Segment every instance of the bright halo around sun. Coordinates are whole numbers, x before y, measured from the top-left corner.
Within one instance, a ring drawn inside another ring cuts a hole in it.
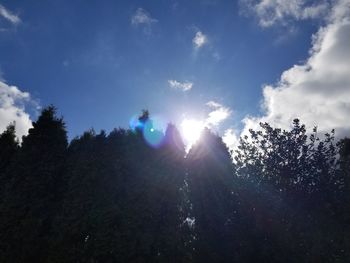
[[[204,127],[204,123],[200,121],[192,119],[184,119],[181,124],[181,127],[182,135],[187,145],[193,145],[199,138]]]

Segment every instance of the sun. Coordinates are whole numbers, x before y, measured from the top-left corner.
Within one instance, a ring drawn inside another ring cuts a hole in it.
[[[204,123],[200,121],[192,119],[184,119],[181,124],[181,132],[186,144],[191,145],[193,145],[199,138],[202,131],[204,127]]]

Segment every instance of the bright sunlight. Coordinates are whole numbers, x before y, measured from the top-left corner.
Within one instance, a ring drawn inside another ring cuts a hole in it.
[[[199,138],[202,131],[204,127],[204,123],[200,121],[192,119],[184,119],[181,124],[181,129],[182,135],[187,145],[193,145]]]

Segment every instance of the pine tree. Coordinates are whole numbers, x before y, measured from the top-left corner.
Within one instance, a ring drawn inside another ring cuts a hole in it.
[[[6,129],[0,136],[0,171],[3,172],[8,168],[11,162],[19,148],[18,140],[16,138],[15,130],[15,126],[14,124],[10,124]]]
[[[56,117],[56,111],[54,107],[49,107],[44,109],[36,122],[33,122],[33,128],[29,129],[29,134],[23,138],[23,142],[17,158],[15,168],[10,172],[11,181],[6,193],[4,212],[1,218],[1,236],[6,242],[2,261],[9,262],[46,262],[48,246],[52,237],[52,221],[60,201],[61,192],[61,178],[63,170],[67,144],[67,137],[64,123],[62,119]]]
[[[6,129],[0,136],[0,200],[2,200],[3,194],[5,190],[5,186],[8,182],[11,179],[6,176],[9,174],[8,168],[9,170],[10,168],[11,163],[15,161],[14,160],[19,149],[19,144],[17,139],[16,138],[15,129],[15,125],[11,123]]]
[[[213,134],[207,129],[205,129],[198,143],[194,145],[187,156],[189,195],[192,208],[192,217],[194,220],[194,262],[231,262],[235,259],[237,250],[234,250],[234,244],[237,245],[235,238],[236,233],[233,232],[233,225],[235,225],[233,187],[233,171],[232,162],[228,150],[222,141],[221,138]]]
[[[169,124],[165,133],[164,144],[154,154],[154,158],[152,162],[152,173],[151,177],[153,182],[148,191],[150,203],[146,204],[153,209],[152,227],[151,230],[154,236],[151,253],[153,262],[185,262],[189,257],[186,245],[188,238],[188,230],[184,222],[187,217],[183,202],[184,195],[183,191],[185,171],[184,159],[185,153],[185,148],[180,135],[178,131],[174,125]]]
[[[115,179],[120,175],[114,173],[112,163],[109,157],[110,152],[106,135],[103,131],[97,136],[94,131],[84,133],[85,134],[79,138],[74,139],[71,143],[68,150],[68,160],[66,163],[66,172],[64,177],[66,182],[66,190],[64,195],[62,207],[59,215],[56,219],[56,231],[57,239],[53,246],[49,261],[56,262],[113,262],[118,259],[113,253],[117,249],[120,242],[117,232],[121,215],[115,199],[118,193],[119,181]],[[118,163],[118,159],[113,160]]]
[[[140,262],[181,262],[185,251],[183,247],[182,232],[182,225],[184,216],[180,208],[181,198],[182,194],[180,189],[183,184],[184,167],[183,162],[184,150],[184,146],[178,132],[174,126],[169,125],[165,134],[155,129],[147,111],[144,112],[139,119],[140,123],[139,128],[136,129],[135,134],[126,150],[125,160],[128,162],[128,176],[124,182],[127,188],[126,199],[125,215],[128,219],[128,225],[124,228],[127,232],[126,240],[129,240],[128,247],[129,251],[132,251],[127,261]],[[157,136],[162,136],[163,138],[161,145],[152,146],[148,144],[145,137],[145,133],[150,131]]]
[[[7,190],[9,183],[11,180],[12,170],[15,165],[17,155],[19,148],[18,142],[16,138],[15,131],[15,126],[11,123],[6,129],[0,136],[0,223],[3,222],[7,215],[5,210],[6,204],[5,198],[8,191]],[[4,257],[1,256],[5,254],[5,248],[7,245],[7,241],[1,235],[3,233],[1,230],[3,229],[0,225],[0,260]]]
[[[10,125],[0,136],[0,262],[212,262],[320,262],[327,261],[346,262],[350,255],[349,222],[350,214],[349,139],[345,138],[335,145],[334,131],[319,138],[316,127],[310,134],[296,118],[291,130],[281,130],[263,122],[259,131],[250,130],[250,136],[242,137],[234,161],[220,137],[205,128],[199,141],[186,153],[180,134],[174,125],[169,124],[165,132],[156,129],[148,111],[144,111],[131,129],[115,129],[108,135],[102,130],[98,135],[92,130],[72,140],[68,147],[65,125],[62,119],[57,117],[55,108],[51,106],[44,109],[20,146],[16,138],[14,125]]]

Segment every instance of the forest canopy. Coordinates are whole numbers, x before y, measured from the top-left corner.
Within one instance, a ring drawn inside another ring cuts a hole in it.
[[[219,136],[207,128],[203,130],[199,139],[188,152],[175,125],[169,124],[165,131],[159,131],[153,127],[151,115],[145,110],[130,129],[118,128],[109,133],[90,130],[69,142],[63,118],[57,117],[55,107],[51,106],[44,109],[20,144],[16,136],[15,125],[10,124],[0,136],[0,262],[280,262],[347,262],[350,256],[350,139],[335,140],[334,131],[321,136],[314,130],[308,131],[298,119],[294,120],[290,130],[284,130],[261,122],[259,130],[250,130],[249,134],[240,139],[238,148],[234,152],[230,152]]]

